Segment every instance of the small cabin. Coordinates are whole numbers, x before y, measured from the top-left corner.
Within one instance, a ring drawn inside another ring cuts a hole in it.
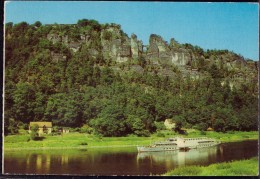
[[[38,125],[39,128],[38,131],[39,136],[41,134],[50,134],[52,131],[52,122],[30,122],[29,127],[29,134],[31,131],[31,127],[34,125]]]
[[[176,124],[175,125],[175,121],[174,123],[172,119],[166,119],[164,123],[164,124],[167,130],[168,129],[170,130],[174,129]]]

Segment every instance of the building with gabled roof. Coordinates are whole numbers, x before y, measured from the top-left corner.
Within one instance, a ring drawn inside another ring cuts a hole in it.
[[[30,122],[29,127],[29,134],[31,131],[31,127],[34,125],[38,125],[39,129],[38,128],[38,133],[39,135],[44,134],[50,134],[52,131],[52,122]]]

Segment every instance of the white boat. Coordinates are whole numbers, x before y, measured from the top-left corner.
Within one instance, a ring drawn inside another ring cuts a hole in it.
[[[146,146],[138,146],[137,148],[138,152],[148,152],[163,151],[167,151],[178,150],[178,147],[176,141],[178,140],[175,138],[170,138],[165,141],[157,142],[152,145]]]
[[[138,152],[147,152],[164,151],[183,150],[187,150],[197,148],[201,148],[215,146],[219,144],[220,144],[220,142],[214,139],[209,138],[205,137],[193,138],[188,138],[176,137],[174,138],[170,138],[165,141],[160,142],[156,142],[152,145],[146,146],[138,146],[137,148]]]
[[[186,149],[201,148],[215,146],[219,144],[220,144],[220,142],[214,139],[209,138],[205,137],[193,138],[182,138],[178,137],[177,143],[178,147],[180,150],[184,149],[184,150]]]

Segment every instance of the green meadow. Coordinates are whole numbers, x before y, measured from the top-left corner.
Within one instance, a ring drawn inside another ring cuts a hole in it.
[[[228,162],[218,163],[216,164],[212,164],[208,166],[186,166],[177,168],[164,174],[164,176],[254,176],[258,175],[259,169],[258,160],[257,156],[247,160],[243,160]]]
[[[29,134],[25,131],[20,131],[20,134],[14,135],[9,135],[4,137],[4,150],[26,149],[30,149],[63,148],[84,148],[107,147],[127,147],[141,145],[148,145],[153,142],[163,140],[167,138],[176,136],[180,136],[172,131],[163,130],[153,134],[149,137],[139,137],[131,135],[126,137],[102,137],[94,135],[82,133],[74,132],[69,133],[60,135],[45,135],[38,139],[40,140],[31,140]],[[258,139],[258,131],[242,132],[230,132],[222,133],[211,131],[201,133],[200,131],[194,130],[187,130],[187,134],[182,136],[185,137],[207,137],[216,139],[222,142],[230,142],[248,140],[254,140]]]

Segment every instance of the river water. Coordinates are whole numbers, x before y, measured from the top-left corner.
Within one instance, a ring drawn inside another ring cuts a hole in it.
[[[17,151],[5,151],[4,156],[4,173],[9,174],[52,174],[91,175],[103,175],[107,176],[112,175],[149,175],[162,174],[179,166],[196,165],[207,165],[215,163],[234,160],[247,159],[258,155],[258,143],[257,139],[252,141],[235,142],[229,143],[224,143],[214,147],[199,149],[194,149],[187,151],[176,151],[158,152],[142,153],[138,154],[136,147],[122,148],[102,148],[63,150],[53,149],[55,150],[41,150],[35,151],[31,150]]]

